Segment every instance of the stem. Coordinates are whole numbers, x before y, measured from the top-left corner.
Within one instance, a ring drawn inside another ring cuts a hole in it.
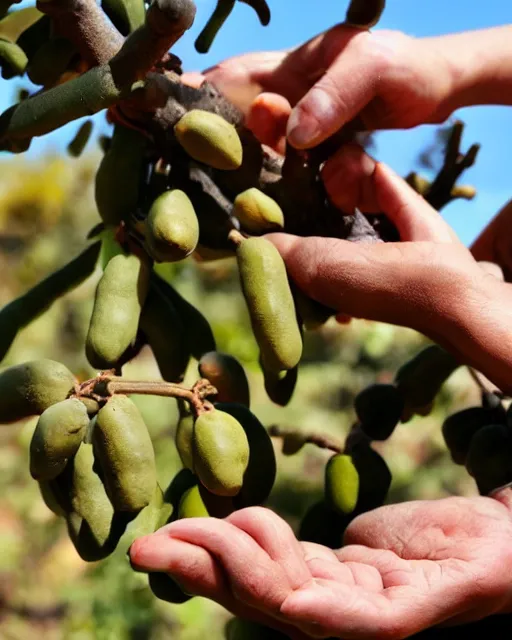
[[[103,404],[111,397],[116,394],[128,395],[132,394],[143,395],[151,395],[181,399],[189,403],[196,417],[213,409],[213,405],[205,398],[217,394],[217,390],[208,380],[203,378],[197,381],[191,389],[178,384],[162,381],[141,381],[127,380],[115,375],[112,371],[106,371],[101,373],[95,378],[86,381],[77,386],[74,396],[79,398],[88,397],[92,398]]]
[[[287,436],[295,436],[303,441],[304,444],[312,444],[318,447],[318,448],[330,450],[336,453],[342,453],[344,449],[342,442],[329,436],[320,434],[310,433],[302,433],[299,431],[292,429],[283,428],[277,425],[273,425],[268,428],[268,432],[271,437],[285,438]]]
[[[238,230],[234,229],[229,232],[228,236],[228,240],[234,244],[236,248],[237,247],[246,239],[244,237]]]

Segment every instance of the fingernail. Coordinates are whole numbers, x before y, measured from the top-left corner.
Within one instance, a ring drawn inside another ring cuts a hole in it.
[[[297,148],[306,148],[312,146],[328,132],[329,124],[335,116],[334,106],[330,97],[324,90],[314,88],[310,92],[307,97],[294,108],[288,121],[287,132],[287,136],[291,145]]]

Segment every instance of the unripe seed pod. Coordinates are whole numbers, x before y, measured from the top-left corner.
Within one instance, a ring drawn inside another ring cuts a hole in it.
[[[203,501],[199,491],[199,488],[196,484],[195,486],[187,490],[184,494],[180,502],[178,513],[178,519],[196,517],[209,517],[209,514]]]
[[[217,390],[216,402],[233,402],[242,404],[249,407],[250,401],[250,397],[249,384],[244,370],[241,364],[233,356],[216,351],[212,351],[203,355],[198,364],[198,370],[201,377],[208,379]]]
[[[66,515],[66,511],[62,503],[55,481],[39,481],[38,483],[41,495],[47,507],[56,515],[61,517]]]
[[[336,510],[344,514],[349,514],[354,511],[358,500],[359,490],[359,475],[350,455],[336,454],[328,462],[325,469],[325,495],[326,503]]]
[[[495,409],[489,409],[482,407],[471,407],[447,417],[442,426],[442,431],[444,439],[449,450],[453,461],[457,464],[464,465],[466,461],[473,437],[480,429],[490,424],[499,424],[504,417],[502,412],[499,408]]]
[[[284,407],[288,405],[294,393],[298,379],[298,367],[296,366],[289,370],[276,373],[266,370],[265,366],[260,356],[260,365],[264,378],[264,387],[267,394],[271,401],[280,406]]]
[[[109,148],[102,159],[95,178],[95,197],[98,211],[103,221],[108,225],[116,225],[135,212],[138,203],[147,143],[147,137],[142,133],[133,129],[117,125],[114,130]]]
[[[466,462],[466,467],[469,473],[474,477],[481,495],[486,495],[512,482],[512,432],[508,427],[502,424],[488,425],[478,430],[472,438]]]
[[[201,414],[195,421],[193,436],[193,451],[194,471],[204,486],[211,492],[217,495],[230,497],[238,494],[242,486],[244,474],[247,468],[249,459],[249,444],[244,429],[238,421],[226,412],[215,409]]]
[[[235,418],[245,431],[249,446],[249,459],[243,478],[243,483],[239,492],[233,499],[233,504],[236,509],[260,505],[266,501],[270,494],[276,478],[276,461],[275,454],[271,439],[267,431],[260,421],[246,406],[239,403],[219,403],[215,405],[217,410],[225,412]]]
[[[290,456],[294,455],[301,451],[304,446],[306,442],[304,435],[297,433],[290,433],[283,436],[282,441],[282,451],[283,455]]]
[[[452,355],[437,345],[432,345],[425,348],[400,368],[395,377],[398,388],[404,397],[405,405],[402,422],[415,413],[419,413],[424,407],[428,414],[430,407],[444,383],[456,369],[462,365]]]
[[[2,70],[2,77],[5,79],[9,79],[16,75],[23,75],[28,63],[27,57],[23,50],[17,44],[4,40],[0,38],[0,67]]]
[[[66,399],[74,387],[76,380],[72,373],[61,363],[46,359],[42,359],[7,368],[0,373],[0,423],[13,422],[34,415],[42,414],[49,407],[54,404]]]
[[[274,373],[292,369],[299,363],[302,353],[302,337],[298,323],[293,299],[284,263],[276,247],[266,239],[253,237],[243,240],[237,248],[237,258],[242,289],[247,305],[255,338],[260,348],[262,358],[265,368]]]
[[[388,384],[374,384],[365,389],[356,396],[355,403],[355,409],[363,431],[371,440],[385,440],[390,437],[400,420],[404,410],[404,400],[402,395],[396,386]]]
[[[163,573],[152,572],[148,574],[149,586],[153,594],[160,600],[174,604],[182,604],[190,600],[192,596],[185,594],[175,581],[167,574]]]
[[[367,29],[375,25],[379,20],[385,7],[385,0],[352,0],[347,11],[346,21],[349,25]]]
[[[69,39],[61,37],[53,37],[44,43],[30,60],[27,69],[27,74],[31,82],[38,85],[49,87],[55,85],[66,71],[74,59],[78,57],[77,49]]]
[[[94,459],[93,448],[91,444],[82,443],[65,474],[66,478],[64,482],[69,485],[69,498],[72,510],[67,519],[69,534],[78,553],[86,561],[96,561],[107,557],[115,548],[124,530],[124,526],[115,515],[113,507],[108,497],[101,479],[94,470]]]
[[[162,193],[153,203],[145,222],[145,238],[152,257],[158,262],[173,262],[183,260],[195,250],[199,237],[199,223],[192,204],[185,192],[176,189]]]
[[[165,295],[165,291],[159,288],[155,280],[151,278],[148,295],[141,312],[140,321],[140,329],[148,341],[159,368],[162,378],[169,382],[182,382],[184,378],[190,358],[190,350],[188,342],[186,329],[183,321],[169,296]]]
[[[185,468],[193,470],[193,439],[194,417],[191,413],[180,416],[176,431],[175,439],[176,447],[182,463]]]
[[[86,120],[79,128],[76,133],[74,137],[68,145],[68,153],[73,157],[79,157],[82,153],[86,146],[88,142],[93,129],[93,120]]]
[[[107,493],[116,511],[124,511],[137,512],[146,506],[152,499],[157,483],[154,449],[146,426],[138,408],[127,396],[114,395],[97,414],[95,427],[92,436],[94,447],[104,475]]]
[[[64,469],[69,459],[77,452],[86,433],[89,422],[89,417],[85,405],[79,400],[75,398],[69,398],[51,406],[43,412],[39,419],[30,444],[30,472],[33,478],[39,480],[49,480],[58,476]]]
[[[251,233],[256,234],[264,233],[273,230],[284,228],[284,215],[282,209],[275,200],[268,196],[257,188],[250,188],[237,196],[234,200],[232,214],[240,221],[241,227]]]
[[[234,170],[241,166],[243,153],[242,144],[235,127],[219,115],[210,112],[197,109],[193,109],[185,114],[174,127],[174,132],[179,143],[192,158],[207,165],[220,170]]]
[[[359,495],[355,511],[358,513],[366,512],[379,507],[383,505],[390,487],[392,480],[391,473],[384,459],[367,443],[361,442],[351,448],[350,454],[354,465],[359,475]]]
[[[181,499],[186,491],[198,483],[197,478],[191,470],[183,468],[176,474],[164,492],[164,498],[165,502],[171,504],[173,508],[172,520],[176,517]]]
[[[120,254],[113,257],[108,263],[96,289],[95,299],[86,344],[87,358],[92,366],[101,369],[114,368],[126,350],[136,339],[140,315],[148,290],[150,269],[138,256]]]
[[[162,278],[153,272],[151,276],[152,283],[159,289],[163,296],[169,299],[181,318],[186,332],[186,341],[189,351],[195,359],[200,360],[205,353],[216,350],[216,345],[212,330],[208,322],[201,312],[183,298],[175,288]]]

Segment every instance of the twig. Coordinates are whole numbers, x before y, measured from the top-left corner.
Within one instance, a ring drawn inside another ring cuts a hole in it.
[[[185,400],[191,406],[193,413],[197,416],[213,409],[213,405],[206,398],[217,394],[216,388],[206,379],[199,379],[191,389],[178,384],[161,381],[139,381],[127,380],[115,375],[113,371],[103,371],[95,378],[86,381],[78,385],[72,397],[83,398],[91,398],[103,404],[112,396],[116,394],[130,395],[130,394],[162,396]]]
[[[271,437],[285,438],[291,436],[295,437],[304,444],[312,444],[320,448],[330,450],[336,453],[342,453],[344,449],[343,443],[326,435],[311,433],[302,433],[294,429],[284,428],[277,425],[273,425],[268,428],[268,432]]]

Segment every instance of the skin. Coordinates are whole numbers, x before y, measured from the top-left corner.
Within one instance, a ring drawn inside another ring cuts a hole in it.
[[[169,573],[187,592],[214,599],[236,615],[261,622],[284,632],[291,638],[402,639],[431,626],[460,624],[498,613],[512,613],[511,569],[512,489],[504,488],[487,497],[450,498],[385,506],[357,517],[346,530],[343,547],[336,551],[296,540],[289,526],[277,515],[259,506],[241,510],[222,520],[203,519],[175,522],[135,542],[130,549],[132,563],[142,569]],[[510,280],[512,256],[509,237],[512,205],[501,211],[470,250],[463,246],[443,219],[394,172],[365,154],[356,144],[341,148],[326,164],[322,173],[328,192],[337,205],[384,212],[398,227],[403,242],[365,246],[329,238],[301,238],[280,234],[266,236],[277,246],[293,279],[308,295],[340,311],[340,318],[358,317],[411,327],[433,339],[482,372],[501,389],[511,392],[512,356],[503,352],[512,326],[512,287],[476,260],[497,261]],[[511,104],[512,56],[505,42],[512,30],[508,27],[419,41],[394,32],[364,32],[338,26],[293,51],[249,55],[222,63],[205,74],[247,111],[248,123],[263,143],[282,150],[285,139],[301,149],[318,143],[358,113],[366,128],[408,128],[424,122],[439,123],[457,108],[474,104]],[[189,83],[201,83],[201,75],[188,75]]]

